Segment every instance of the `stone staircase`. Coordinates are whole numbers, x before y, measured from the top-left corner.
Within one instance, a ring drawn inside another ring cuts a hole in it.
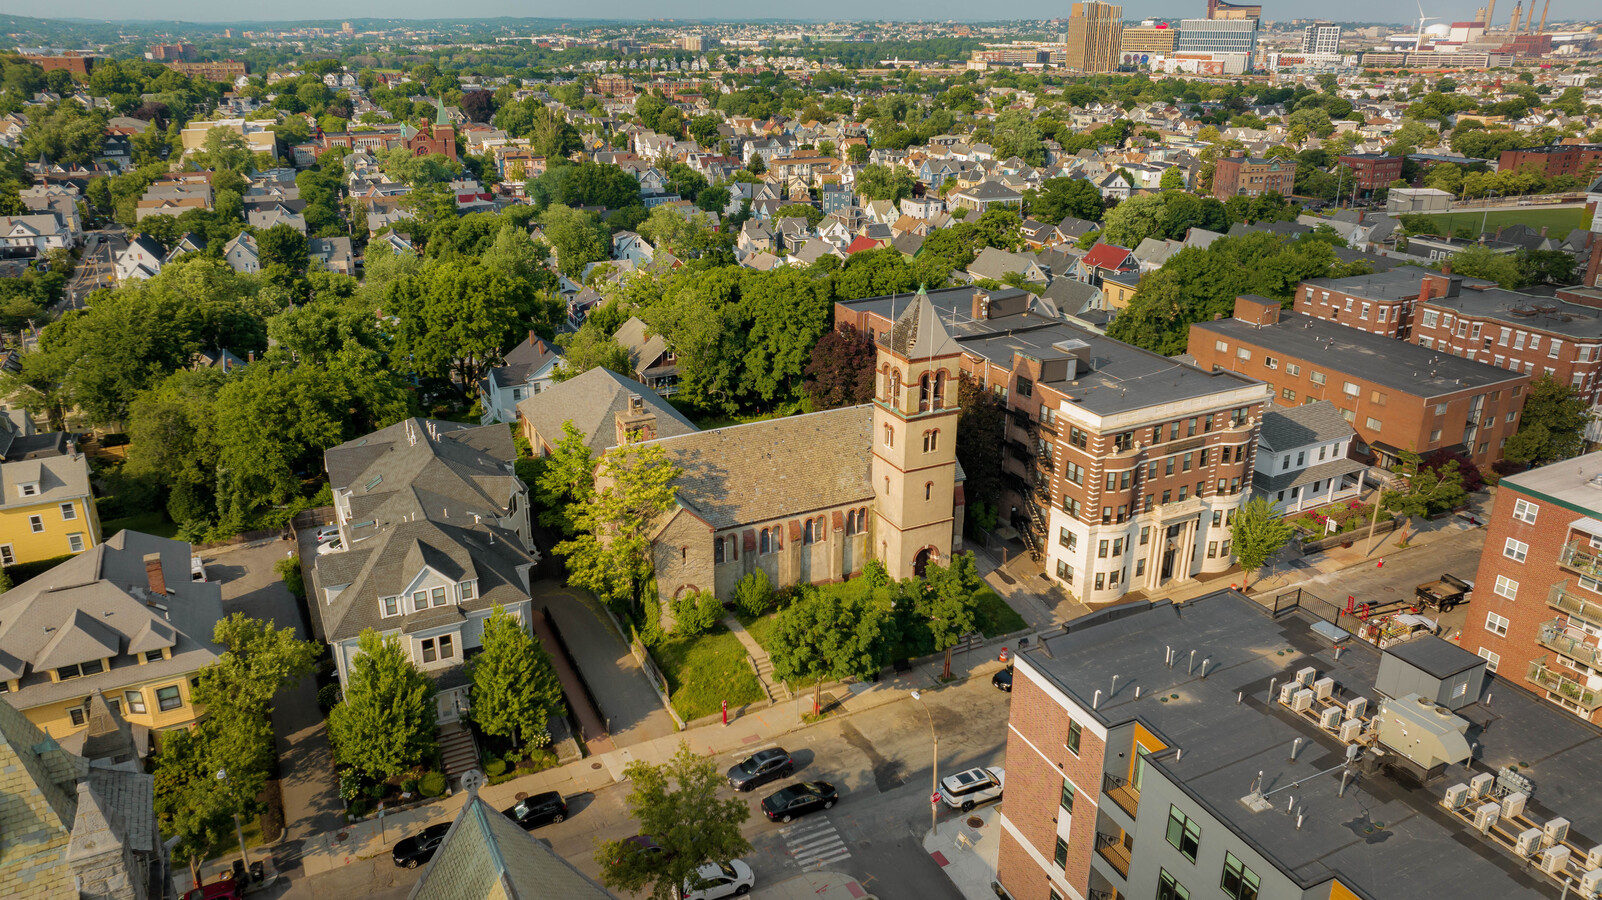
[[[782,695],[784,699],[791,699],[791,693],[786,685],[774,675],[771,659],[762,648],[749,634],[734,616],[726,616],[723,624],[739,639],[748,656],[748,660],[770,702],[777,702]]]
[[[446,777],[453,781],[466,772],[479,768],[479,759],[475,743],[470,731],[459,722],[451,722],[441,726],[438,733],[438,743],[441,751]]]

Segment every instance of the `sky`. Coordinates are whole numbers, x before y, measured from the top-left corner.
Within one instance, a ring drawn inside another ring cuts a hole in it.
[[[287,20],[374,16],[428,18],[461,14],[463,8],[430,0],[391,0],[379,6],[355,0],[276,0],[272,3],[219,3],[214,0],[122,0],[112,5],[103,0],[54,0],[47,9],[15,0],[0,0],[0,13],[103,19],[113,9],[116,19],[178,19],[194,21]],[[616,0],[591,6],[524,2],[520,0],[480,0],[471,5],[472,16],[562,16],[585,12],[611,18],[659,18],[669,16],[732,19],[795,14],[793,9],[776,4],[753,4],[739,0]],[[1030,18],[1067,17],[1070,0],[1018,0],[1002,5],[978,5],[969,0],[817,0],[806,7],[813,18],[943,19],[974,20],[976,16]],[[1345,21],[1398,22],[1404,17],[1416,22],[1418,0],[1347,0],[1336,5],[1326,0],[1266,0],[1264,17],[1273,20],[1321,17]],[[1130,0],[1122,4],[1126,19],[1204,17],[1206,0]],[[1422,0],[1425,13],[1441,21],[1467,20],[1481,4],[1476,0]],[[1551,21],[1602,14],[1594,0],[1551,0]],[[1496,19],[1504,26],[1517,0],[1497,0]]]

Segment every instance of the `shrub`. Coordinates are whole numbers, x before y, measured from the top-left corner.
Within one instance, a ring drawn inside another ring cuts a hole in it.
[[[336,682],[322,686],[318,692],[318,705],[325,714],[342,701],[342,687]]]
[[[447,785],[446,777],[443,773],[436,771],[430,771],[421,778],[419,785],[419,791],[422,796],[431,798],[440,796],[445,792]]]
[[[410,794],[415,795],[418,791],[419,781],[415,778],[409,777],[402,780],[400,784],[400,791],[404,794]]]
[[[485,765],[485,771],[488,776],[493,777],[501,774],[505,772],[507,768],[507,763],[503,760],[499,759],[495,759]]]
[[[388,792],[389,786],[383,782],[377,782],[366,788],[366,792],[367,796],[375,800],[382,799]]]
[[[711,591],[692,591],[675,598],[670,602],[674,617],[673,632],[675,636],[691,637],[707,633],[716,627],[724,614],[723,607]]]
[[[339,791],[342,799],[348,804],[356,802],[363,792],[360,775],[348,769],[340,773]]]
[[[299,599],[305,599],[306,595],[302,572],[297,555],[289,555],[274,562],[274,570],[284,582],[286,587]]]
[[[734,600],[736,608],[747,617],[756,618],[766,613],[773,607],[775,598],[772,584],[765,572],[758,570],[742,578],[736,586]]]
[[[362,799],[358,799],[353,801],[348,805],[347,810],[348,815],[354,819],[359,819],[366,816],[368,807],[366,801]]]

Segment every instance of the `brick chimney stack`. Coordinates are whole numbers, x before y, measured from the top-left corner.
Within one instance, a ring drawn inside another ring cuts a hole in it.
[[[143,560],[147,577],[148,589],[153,595],[164,595],[168,592],[162,567],[161,555],[157,553],[150,553],[143,556]]]
[[[652,440],[656,437],[655,421],[656,417],[655,413],[645,405],[641,396],[637,394],[629,394],[627,409],[615,413],[616,445],[620,446]]]

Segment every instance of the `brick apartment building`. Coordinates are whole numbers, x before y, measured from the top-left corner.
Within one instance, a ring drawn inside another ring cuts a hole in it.
[[[1602,381],[1602,310],[1552,297],[1537,296],[1491,287],[1431,297],[1420,303],[1412,341],[1425,349],[1437,350],[1538,378],[1548,375],[1578,390],[1588,402],[1597,403]]]
[[[1528,164],[1535,164],[1548,179],[1560,175],[1570,175],[1580,177],[1597,174],[1597,169],[1602,163],[1602,144],[1563,144],[1501,151],[1498,161],[1497,171],[1514,171]]]
[[[1178,606],[1165,601],[1125,604],[1079,620],[1068,633],[1049,637],[1016,657],[1007,734],[1007,798],[996,814],[997,880],[1014,900],[1203,900],[1495,900],[1573,896],[1595,835],[1602,834],[1602,794],[1595,773],[1602,762],[1602,734],[1520,692],[1493,688],[1495,707],[1484,690],[1486,664],[1450,643],[1431,637],[1386,651],[1356,640],[1338,652],[1318,629],[1329,626],[1301,607],[1275,613],[1233,591],[1220,591]],[[1550,757],[1536,774],[1540,801],[1483,833],[1474,827],[1474,811],[1512,787],[1456,807],[1443,803],[1449,787],[1544,753]],[[1444,771],[1423,783],[1396,773],[1414,763],[1399,727],[1444,735]],[[1562,816],[1572,824],[1553,875],[1537,865],[1543,850],[1514,852],[1514,836]],[[1281,703],[1280,688],[1299,679],[1310,702]],[[1343,736],[1319,720],[1329,710],[1339,726],[1359,722],[1358,735]],[[1350,746],[1379,764],[1343,766]],[[1457,669],[1449,684],[1432,673]]]
[[[1008,414],[1002,468],[1009,486],[1000,503],[1001,521],[1014,524],[1053,582],[1086,603],[1111,603],[1134,591],[1155,591],[1167,584],[1225,571],[1231,563],[1229,526],[1235,511],[1250,497],[1256,433],[1270,396],[1262,383],[1227,372],[1211,372],[1130,346],[1048,314],[1034,296],[1015,288],[993,291],[964,287],[929,292],[927,296],[961,349],[961,371],[1004,399]],[[835,324],[881,336],[912,299],[903,295],[837,302]]]
[[[1500,677],[1590,721],[1602,723],[1602,652],[1597,635],[1602,634],[1602,453],[1594,453],[1501,479],[1475,579],[1476,591],[1460,645],[1477,652]]]
[[[1297,288],[1293,309],[1299,313],[1376,334],[1401,339],[1409,338],[1416,304],[1433,296],[1456,293],[1461,288],[1462,276],[1439,274],[1413,266],[1400,266],[1388,271],[1342,278],[1322,278],[1305,281]]]
[[[165,63],[168,68],[187,76],[213,82],[231,83],[247,74],[247,67],[245,61],[223,60],[215,61],[177,61]]]
[[[1405,158],[1381,153],[1349,154],[1338,157],[1338,163],[1347,167],[1350,171],[1350,178],[1354,180],[1358,191],[1369,194],[1377,190],[1388,188],[1393,182],[1401,178]]]
[[[1393,465],[1403,450],[1425,455],[1442,447],[1461,451],[1481,468],[1500,460],[1504,440],[1515,432],[1530,377],[1293,312],[1283,314],[1278,301],[1254,296],[1238,297],[1233,318],[1192,324],[1187,350],[1201,368],[1230,370],[1269,383],[1279,405],[1293,406],[1324,399],[1336,406],[1383,466]]]
[[[1293,193],[1297,161],[1290,158],[1261,158],[1245,156],[1241,151],[1233,151],[1230,156],[1218,158],[1215,165],[1212,195],[1221,201],[1236,196],[1257,197],[1272,190],[1286,197]]]

